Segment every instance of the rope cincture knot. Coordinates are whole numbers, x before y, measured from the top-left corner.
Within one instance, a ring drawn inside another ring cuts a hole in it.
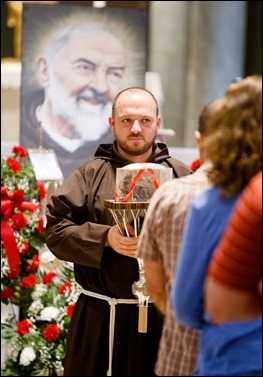
[[[112,376],[112,358],[113,354],[114,338],[115,325],[116,305],[119,304],[137,304],[138,306],[138,300],[136,299],[118,299],[109,297],[105,295],[100,294],[90,291],[86,290],[82,287],[82,293],[88,296],[94,297],[103,300],[107,301],[110,306],[110,313],[109,334],[109,358],[107,376]]]

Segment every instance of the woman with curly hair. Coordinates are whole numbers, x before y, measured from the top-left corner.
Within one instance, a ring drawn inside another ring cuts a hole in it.
[[[205,310],[203,291],[207,267],[219,240],[224,230],[237,199],[252,177],[262,169],[262,77],[255,75],[246,78],[230,85],[222,98],[221,109],[209,119],[207,127],[207,136],[204,149],[212,165],[208,173],[209,179],[214,187],[195,198],[188,213],[174,277],[174,283],[171,294],[171,299],[177,320],[187,326],[201,330],[199,345],[199,354],[194,375],[205,376],[223,375],[242,376],[262,375],[262,318],[257,317],[252,319],[218,324],[214,323]]]

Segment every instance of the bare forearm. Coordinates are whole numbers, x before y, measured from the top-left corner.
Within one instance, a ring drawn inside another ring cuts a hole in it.
[[[167,295],[165,289],[165,276],[162,264],[158,262],[146,261],[144,263],[146,279],[147,286],[147,290],[150,297],[153,301],[158,310],[165,316],[166,309]]]

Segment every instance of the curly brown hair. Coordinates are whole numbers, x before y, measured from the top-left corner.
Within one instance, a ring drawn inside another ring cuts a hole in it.
[[[209,118],[207,126],[207,136],[204,146],[206,158],[211,161],[212,165],[208,172],[208,178],[213,185],[221,188],[221,195],[225,197],[229,197],[243,189],[251,178],[255,174],[262,169],[262,77],[258,75],[253,75],[230,85],[222,98],[220,109],[213,115]]]

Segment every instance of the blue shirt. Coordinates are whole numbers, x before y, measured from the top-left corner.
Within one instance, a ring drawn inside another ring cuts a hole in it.
[[[262,368],[262,319],[216,325],[211,323],[203,308],[203,287],[208,264],[217,243],[228,221],[230,214],[238,196],[238,194],[226,199],[221,197],[219,188],[212,188],[196,197],[193,201],[187,216],[174,277],[174,283],[171,293],[171,299],[177,320],[186,326],[201,329],[198,360],[196,368],[196,375],[236,375],[240,372],[258,373]]]

